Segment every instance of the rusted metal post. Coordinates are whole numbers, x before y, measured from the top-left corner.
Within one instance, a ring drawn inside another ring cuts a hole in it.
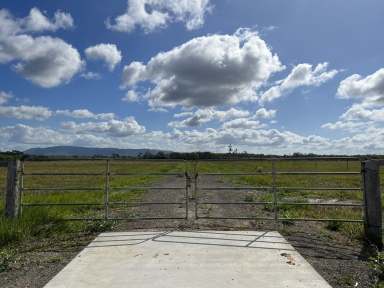
[[[105,179],[105,183],[104,200],[104,206],[105,214],[104,216],[105,220],[108,220],[109,216],[109,199],[110,181],[110,165],[109,158],[106,163]]]
[[[365,235],[369,241],[376,245],[381,251],[383,247],[382,230],[382,215],[381,198],[380,187],[379,162],[374,160],[371,160],[362,162],[362,179],[364,190],[364,223]]]
[[[14,218],[18,217],[19,211],[20,197],[19,180],[20,160],[10,160],[8,163],[7,182],[5,200],[5,216],[9,218]]]

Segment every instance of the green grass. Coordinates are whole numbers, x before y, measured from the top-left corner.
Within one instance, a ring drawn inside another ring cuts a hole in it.
[[[61,206],[24,208],[21,219],[9,220],[0,215],[0,246],[36,236],[52,233],[65,233],[69,231],[95,231],[109,228],[109,224],[102,221],[97,223],[86,221],[60,221],[66,218],[102,218],[104,214],[104,193],[105,175],[99,176],[24,176],[24,187],[29,188],[58,187],[77,187],[79,191],[25,191],[23,198],[23,203],[99,203],[101,206]],[[140,173],[183,172],[187,170],[192,174],[197,171],[200,175],[208,172],[239,173],[271,171],[271,161],[202,161],[198,162],[168,161],[111,161],[110,168],[111,173]],[[328,175],[279,175],[276,179],[276,186],[295,187],[299,186],[308,187],[360,187],[360,175],[351,176],[341,175],[332,176]],[[361,219],[362,211],[358,208],[344,208],[280,205],[279,210],[279,216],[287,218],[312,218]],[[25,162],[25,172],[36,172],[104,173],[106,169],[106,161],[102,160],[94,161],[57,161]],[[328,200],[333,199],[356,202],[362,202],[362,193],[358,191],[304,191],[283,189],[278,191],[278,201],[285,202],[305,202],[316,199]],[[360,171],[360,162],[351,160],[348,164],[344,161],[287,161],[277,161],[276,165],[277,171]],[[161,179],[161,176],[143,176],[111,176],[110,181],[111,188],[121,187],[150,185]],[[223,181],[229,181],[232,185],[269,186],[273,183],[271,175],[259,175],[257,176],[223,176]],[[139,201],[145,190],[135,190],[126,191],[111,190],[109,200],[117,202]],[[361,232],[361,225],[346,223],[341,224],[337,222],[324,226],[330,230],[336,230],[356,238]],[[261,194],[251,194],[237,201],[273,201],[273,194],[265,192]],[[0,186],[4,192],[6,168],[0,168]],[[80,187],[95,187],[99,191],[85,191]],[[0,212],[3,216],[3,201],[0,201]],[[264,211],[272,211],[271,206],[265,205]]]
[[[58,187],[65,188],[80,188],[75,191],[46,191],[42,190],[24,191],[22,200],[23,204],[54,203],[97,203],[101,206],[75,206],[23,207],[22,215],[19,219],[11,220],[3,217],[4,204],[1,200],[0,209],[0,246],[12,243],[32,237],[43,237],[53,233],[96,231],[110,228],[110,223],[88,221],[60,221],[69,218],[103,218],[105,211],[103,206],[104,198],[105,175],[99,176],[32,176],[25,175],[24,180],[24,188],[31,188]],[[25,162],[25,172],[42,173],[106,173],[106,161],[43,161],[41,162]],[[122,201],[127,202],[140,200],[145,190],[126,190],[120,191],[111,189],[118,187],[141,186],[147,186],[159,180],[162,176],[142,176],[110,176],[110,190],[109,201],[114,202]],[[110,165],[110,172],[115,173],[152,173],[184,172],[185,167],[183,162],[112,161]],[[0,172],[0,187],[5,187],[5,171],[4,167]],[[97,188],[97,191],[89,191],[80,189],[88,187]]]
[[[361,175],[277,175],[275,179],[276,186],[281,187],[303,187],[336,188],[340,187],[357,188],[361,187]],[[302,206],[286,205],[282,204],[278,206],[279,218],[345,219],[352,220],[358,220],[362,219],[362,208],[356,207]],[[307,203],[317,201],[331,201],[340,200],[353,203],[362,203],[363,199],[363,195],[361,191],[348,190],[346,191],[324,190],[311,190],[277,189],[277,201],[282,202],[295,203],[293,202]],[[354,172],[360,172],[360,162],[356,161],[335,161],[293,161],[285,160],[276,162],[276,171],[300,171],[339,172],[343,171]],[[268,172],[272,171],[272,165],[271,161],[233,161],[231,162],[199,162],[197,169],[200,173],[251,173]],[[273,180],[271,175],[231,176],[222,176],[224,181],[228,181],[234,185],[239,186],[253,186],[257,187],[268,186],[272,186]],[[330,221],[324,225],[326,229],[334,231],[339,231],[351,238],[361,238],[362,234],[362,225],[354,223],[344,223],[336,221]],[[238,199],[238,201],[251,202],[249,201],[273,202],[274,197],[270,190],[265,190],[264,193],[249,193],[242,199]],[[267,212],[273,212],[273,205],[265,205],[263,209]],[[286,220],[283,224],[294,224],[295,222]],[[384,174],[382,171],[381,178],[384,179]]]

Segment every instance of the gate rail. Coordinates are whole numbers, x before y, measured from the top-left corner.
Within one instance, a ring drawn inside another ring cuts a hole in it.
[[[337,157],[309,159],[305,157],[296,159],[288,158],[240,159],[218,159],[218,161],[226,161],[231,160],[240,161],[255,160],[272,161],[272,171],[252,173],[204,173],[198,174],[196,170],[193,174],[195,182],[194,188],[195,212],[196,219],[251,219],[270,220],[276,223],[283,221],[328,221],[364,223],[366,236],[380,247],[382,246],[382,214],[379,169],[384,164],[384,160],[368,160],[361,162],[361,187],[310,187],[278,186],[276,180],[281,175],[313,175],[330,176],[334,175],[355,176],[360,175],[360,172],[342,171],[277,171],[275,162],[282,161],[301,160],[305,161],[320,160],[364,160],[350,157]],[[104,217],[94,218],[78,218],[72,217],[64,220],[105,220],[178,219],[188,219],[189,199],[188,190],[191,185],[191,176],[185,171],[177,173],[115,173],[110,171],[109,160],[103,159],[106,163],[105,171],[96,173],[60,173],[48,172],[44,173],[36,172],[28,173],[24,171],[24,162],[17,160],[8,160],[7,187],[6,191],[5,212],[6,217],[14,218],[21,214],[23,209],[30,209],[34,207],[55,206],[95,206],[104,207]],[[364,208],[364,217],[360,219],[339,219],[327,218],[321,219],[306,218],[280,217],[278,208],[283,205],[310,206],[349,207]],[[332,191],[364,191],[364,203],[315,203],[279,201],[279,190],[321,191],[325,190]],[[103,202],[75,203],[23,203],[23,191],[100,191],[104,197]],[[198,214],[198,206],[203,204],[222,205],[273,205],[273,217],[203,217]],[[185,190],[184,201],[150,202],[110,201],[110,191],[129,190],[130,189],[152,189]],[[24,187],[24,178],[35,176],[105,176],[104,187]],[[111,217],[110,212],[111,205],[139,206],[152,205],[185,205],[185,217]],[[231,202],[199,201],[199,191],[208,190],[243,190],[266,190],[273,194],[273,201]],[[161,187],[145,186],[111,187],[110,182],[110,176],[145,176],[152,176],[183,175],[186,184],[181,187]],[[272,186],[223,187],[198,187],[198,176],[255,176],[258,175],[272,175]],[[161,161],[175,162],[175,159],[166,159]],[[6,164],[0,160],[0,166],[2,167]],[[205,161],[215,161],[213,158]],[[90,159],[76,159],[80,160],[92,160]],[[347,161],[347,170],[349,165]]]
[[[276,162],[282,161],[291,159],[279,159],[271,158],[262,160],[271,162],[271,171],[256,172],[250,173],[225,173],[221,172],[213,173],[196,173],[195,178],[195,189],[194,193],[195,197],[195,219],[251,220],[260,220],[273,221],[276,223],[284,221],[310,221],[329,222],[333,221],[355,223],[363,223],[365,219],[321,218],[309,218],[279,217],[279,207],[283,205],[300,206],[312,206],[335,207],[353,207],[364,208],[366,203],[316,203],[279,201],[278,196],[280,190],[313,191],[363,191],[362,186],[358,187],[308,187],[276,186],[276,178],[280,175],[314,175],[331,176],[333,175],[356,176],[361,174],[361,172],[343,171],[278,171],[276,167]],[[273,217],[235,217],[203,216],[199,215],[198,211],[200,205],[273,205]],[[207,201],[199,202],[200,191],[220,191],[253,190],[268,191],[273,194],[273,201],[253,201],[231,202],[221,202]],[[198,184],[199,177],[208,176],[208,177],[217,176],[259,176],[262,175],[272,175],[272,185],[270,186],[222,187],[200,187]],[[347,157],[329,158],[335,160],[343,159],[344,160],[355,160],[355,158]],[[307,158],[300,158],[292,160],[312,160]]]
[[[110,159],[105,160],[106,162],[105,172],[90,173],[86,172],[77,172],[79,173],[65,172],[61,173],[55,172],[24,172],[24,161],[21,161],[20,168],[18,172],[20,178],[18,187],[20,193],[18,206],[19,212],[17,213],[21,216],[23,208],[45,207],[56,206],[93,206],[104,207],[104,218],[96,217],[69,217],[62,219],[71,221],[82,220],[146,220],[167,219],[172,220],[183,219],[187,219],[188,215],[188,190],[187,179],[185,186],[181,187],[161,186],[163,187],[147,186],[137,186],[115,187],[111,187],[110,182],[111,176],[125,176],[129,177],[140,176],[183,176],[186,180],[188,176],[186,171],[177,173],[133,173],[111,172],[110,169]],[[22,197],[25,191],[98,191],[103,192],[104,199],[103,203],[95,202],[83,202],[39,203],[25,203],[22,201]],[[24,187],[24,179],[28,176],[87,176],[105,176],[104,184],[104,188],[100,187],[61,187],[57,186],[53,187]],[[184,202],[151,202],[129,201],[110,201],[110,192],[122,190],[124,191],[135,190],[185,190]],[[146,206],[151,205],[185,205],[185,217],[111,217],[110,212],[111,206],[123,206],[127,207]]]

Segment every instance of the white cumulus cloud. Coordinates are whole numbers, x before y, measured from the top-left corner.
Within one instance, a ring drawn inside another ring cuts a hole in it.
[[[75,118],[80,118],[78,119],[84,118],[88,118],[102,120],[111,120],[115,118],[115,114],[113,113],[104,113],[96,114],[92,112],[87,109],[76,109],[74,110],[59,110],[55,111],[56,115],[60,115]]]
[[[123,87],[133,89],[143,81],[149,81],[154,87],[145,94],[151,107],[168,106],[172,107],[176,105],[206,107],[224,104],[232,104],[244,101],[257,101],[256,89],[266,82],[273,72],[281,71],[284,67],[280,62],[278,56],[273,54],[271,50],[258,34],[248,29],[240,29],[232,35],[212,35],[195,38],[169,51],[160,53],[150,59],[147,64],[134,62],[124,67],[123,78]]]
[[[68,13],[60,11],[56,11],[52,20],[50,19],[37,8],[32,8],[28,16],[22,19],[17,20],[18,23],[21,30],[27,32],[55,31],[59,29],[65,29],[73,27],[74,23],[72,16]]]
[[[310,64],[306,63],[299,64],[293,68],[291,72],[285,79],[279,81],[278,85],[273,86],[263,93],[260,99],[261,102],[269,102],[273,100],[282,96],[283,94],[291,92],[295,88],[303,86],[318,86],[327,81],[333,78],[338,72],[337,70],[327,70],[329,64],[325,62],[319,64],[314,67]]]
[[[250,113],[247,111],[234,108],[227,110],[222,111],[211,108],[206,108],[204,109],[198,109],[192,113],[192,111],[179,113],[174,115],[175,118],[185,118],[185,119],[176,121],[172,121],[167,125],[174,128],[195,127],[214,120],[218,120],[221,122],[230,119],[249,116]]]
[[[136,27],[140,27],[147,33],[154,31],[155,29],[164,28],[171,22],[180,22],[185,23],[186,29],[191,30],[201,27],[204,23],[204,16],[211,11],[212,7],[209,0],[128,0],[127,2],[128,7],[125,13],[116,17],[113,22],[107,18],[106,25],[109,29],[122,32],[132,32]]]
[[[30,106],[22,105],[20,106],[0,106],[0,117],[7,117],[12,118],[29,120],[33,119],[40,120],[44,120],[49,118],[53,115],[52,111],[45,107],[39,106]]]
[[[353,104],[340,116],[338,121],[326,123],[321,127],[333,130],[345,130],[351,132],[360,132],[367,131],[367,127],[376,128],[375,132],[380,131],[380,127],[375,127],[383,122],[384,122],[384,68],[381,68],[372,74],[365,77],[355,74],[348,77],[340,82],[337,92],[337,97],[343,99],[352,99],[359,102]]]
[[[116,66],[116,65],[120,63],[122,59],[122,55],[120,50],[119,50],[115,44],[108,44],[102,43],[97,45],[89,47],[85,50],[85,54],[88,60],[100,60],[105,62],[107,66],[110,71],[113,71]]]
[[[270,119],[275,117],[276,115],[276,110],[271,109],[269,110],[265,108],[261,108],[256,111],[255,116],[256,118],[265,119]]]
[[[365,102],[376,102],[384,104],[384,68],[381,68],[372,74],[364,77],[358,74],[354,74],[341,81],[337,91],[337,95],[341,98],[347,99],[352,98],[360,99]]]
[[[128,117],[123,120],[119,120],[113,119],[108,121],[98,122],[92,122],[76,123],[72,121],[63,123],[62,128],[69,130],[76,133],[81,133],[85,134],[90,133],[100,133],[105,135],[109,135],[115,137],[124,137],[145,132],[145,127],[140,125],[135,119],[134,117]]]
[[[6,9],[0,9],[0,64],[13,63],[13,69],[30,81],[40,86],[47,88],[56,86],[70,81],[74,75],[82,69],[83,63],[77,50],[72,46],[61,39],[49,36],[44,36],[34,37],[25,33],[27,29],[19,23],[27,20],[21,19],[15,19]],[[42,26],[38,29],[48,30]]]

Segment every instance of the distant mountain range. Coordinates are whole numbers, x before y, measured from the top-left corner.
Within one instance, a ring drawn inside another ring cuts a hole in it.
[[[113,154],[117,154],[121,156],[129,156],[134,157],[140,154],[148,153],[155,154],[162,151],[162,152],[169,153],[169,151],[165,151],[153,149],[129,149],[107,148],[93,148],[89,147],[67,146],[52,146],[54,147],[38,148],[32,148],[25,151],[24,150],[24,154],[42,156],[77,156],[90,157],[96,155],[100,156],[107,157],[113,156]]]

